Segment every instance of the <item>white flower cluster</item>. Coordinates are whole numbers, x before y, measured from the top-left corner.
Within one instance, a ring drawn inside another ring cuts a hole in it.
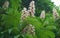
[[[24,28],[22,32],[24,33],[28,33],[34,35],[35,35],[35,27],[30,24],[28,25]]]
[[[7,9],[9,5],[9,1],[5,1],[2,7],[2,8]]]
[[[41,13],[40,17],[41,19],[45,19],[45,13],[44,9]]]
[[[24,19],[28,16],[36,17],[34,15],[35,11],[35,7],[34,3],[36,2],[32,1],[31,2],[29,6],[29,7],[28,11],[25,7],[22,11],[22,13],[21,18]]]
[[[58,19],[59,17],[59,15],[56,9],[54,7],[53,9],[53,15],[54,19]]]
[[[24,19],[29,16],[29,13],[25,7],[22,11],[21,19],[23,20]]]
[[[30,15],[34,17],[35,9],[35,2],[33,0],[31,3],[30,1],[29,10]]]

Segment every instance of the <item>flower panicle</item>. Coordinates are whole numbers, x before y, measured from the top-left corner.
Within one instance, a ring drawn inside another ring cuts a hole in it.
[[[32,25],[30,24],[28,25],[24,28],[22,32],[24,33],[28,33],[34,35],[35,35],[35,27]]]
[[[41,13],[40,17],[41,19],[45,19],[45,13],[44,9]]]
[[[9,6],[9,1],[5,1],[2,7],[2,8],[6,10]]]
[[[32,1],[31,0],[28,11],[27,8],[24,7],[22,11],[21,19],[24,19],[29,16],[36,17],[34,15],[35,11],[35,7],[34,3],[36,2]]]
[[[53,15],[54,19],[58,19],[59,17],[59,15],[56,9],[54,7],[53,9]]]
[[[30,12],[29,10],[29,12],[32,17],[36,17],[34,16],[35,10],[35,2],[33,1],[31,1],[29,7]]]

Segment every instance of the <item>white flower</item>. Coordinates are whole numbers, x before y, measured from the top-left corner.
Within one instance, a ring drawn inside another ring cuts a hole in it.
[[[30,4],[29,7],[30,5],[29,9],[30,11],[29,12],[31,16],[36,17],[34,16],[35,10],[35,4],[34,3],[36,2],[32,1],[31,2]]]
[[[35,35],[35,28],[33,28],[34,26],[30,24],[29,24],[21,31],[24,33],[28,33],[34,35]]]
[[[35,29],[34,25],[32,28]]]
[[[5,1],[5,3],[4,3],[2,8],[7,9],[9,5],[9,1]]]
[[[45,13],[44,9],[41,13],[40,17],[41,19],[45,19]]]
[[[23,8],[21,16],[21,19],[25,19],[26,15],[26,10],[28,9],[24,8]]]
[[[31,1],[30,4],[30,6],[36,6],[34,4],[36,3],[33,1]]]
[[[36,2],[32,1],[33,4]]]
[[[31,10],[28,10],[29,16],[31,15]]]
[[[28,9],[24,7],[23,10],[26,11]]]
[[[22,11],[21,19],[24,19],[29,16],[29,14],[28,10],[24,7]]]
[[[56,9],[54,7],[53,9],[53,15],[54,19],[55,19],[59,18],[59,15]]]
[[[33,27],[31,26],[33,25],[29,24],[30,27]]]

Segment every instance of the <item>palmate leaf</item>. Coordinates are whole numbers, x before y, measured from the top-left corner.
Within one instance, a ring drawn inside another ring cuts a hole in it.
[[[18,9],[19,4],[19,0],[10,0],[11,6],[13,9]]]
[[[36,31],[35,31],[38,38],[55,38],[55,34],[51,31],[43,29],[36,29]]]
[[[12,29],[13,33],[14,34],[15,34],[19,33],[18,29],[19,30],[18,28],[20,23],[20,15],[19,11],[15,9],[9,8],[7,12],[8,14],[9,15],[4,15],[2,16],[2,20],[4,20],[2,23],[4,27],[3,31],[5,31],[9,30],[10,31],[8,31],[10,35],[11,33],[11,31],[8,29]]]
[[[48,38],[55,38],[55,34],[51,31],[46,31],[47,35],[48,36],[50,37]]]
[[[29,17],[26,19],[28,23],[33,25],[34,26],[36,27],[34,28],[39,28],[43,26],[41,22],[40,22],[36,19],[32,17]]]
[[[30,17],[25,20],[29,21],[27,22],[33,25],[34,27],[35,25],[35,30],[37,31],[35,31],[38,38],[55,38],[55,34],[51,31],[43,29],[39,29],[44,26],[43,25],[43,24],[36,19],[35,19],[31,17]]]
[[[15,36],[13,37],[15,38],[19,38],[20,34]]]
[[[37,38],[36,35],[32,35],[28,33],[26,33],[24,37],[25,38]]]
[[[40,38],[55,38],[55,36],[53,32],[46,30],[41,30],[43,29],[39,30],[40,32],[39,31],[40,35]]]
[[[25,19],[24,21],[20,21],[20,28],[19,26],[20,30],[21,32],[26,26],[27,24],[28,26],[28,23]]]
[[[32,35],[27,33],[27,35],[26,33],[24,38],[33,38],[33,36]]]
[[[56,30],[57,29],[56,26],[46,26],[46,29],[51,30],[55,29]]]
[[[17,11],[14,12],[14,10],[9,9],[9,13],[8,11],[9,15],[3,15],[4,25],[6,25],[7,29],[9,26],[14,27],[15,27],[19,25],[20,15],[21,14]]]

